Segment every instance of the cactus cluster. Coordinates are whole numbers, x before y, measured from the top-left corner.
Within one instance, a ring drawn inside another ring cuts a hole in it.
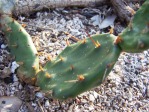
[[[38,54],[30,36],[19,23],[7,15],[0,13],[0,23],[1,29],[4,33],[8,43],[11,53],[20,66],[17,71],[21,81],[23,81],[30,84],[34,84],[40,87],[40,89],[46,93],[46,95],[59,99],[63,99],[72,98],[83,92],[88,90],[101,84],[106,77],[110,72],[122,51],[135,53],[144,51],[149,48],[149,7],[149,0],[146,0],[142,6],[136,13],[134,17],[127,28],[123,32],[117,36],[109,33],[96,35],[84,40],[78,42],[67,47],[61,52],[57,58],[48,62],[43,69],[39,69],[39,63]]]

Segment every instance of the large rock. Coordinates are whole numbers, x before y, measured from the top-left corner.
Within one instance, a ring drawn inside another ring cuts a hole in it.
[[[22,103],[22,102],[18,97],[12,96],[3,96],[1,97],[0,98],[0,112],[17,112],[19,109]]]

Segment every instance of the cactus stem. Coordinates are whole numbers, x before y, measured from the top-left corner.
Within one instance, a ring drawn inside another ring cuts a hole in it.
[[[45,75],[46,77],[47,78],[51,78],[52,77],[47,71]]]
[[[114,44],[118,44],[122,42],[123,41],[121,37],[119,35],[116,39],[116,42],[115,40]]]
[[[85,78],[82,74],[80,75],[78,75],[78,81],[83,81]]]

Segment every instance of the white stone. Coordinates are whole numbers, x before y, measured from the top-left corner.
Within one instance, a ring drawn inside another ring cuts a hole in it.
[[[97,97],[98,99],[99,95],[98,93],[94,91],[93,94],[96,99]]]
[[[89,96],[89,100],[93,102],[95,101],[95,97],[91,94]]]
[[[2,44],[1,47],[3,49],[4,49],[8,46],[3,44]]]
[[[22,102],[19,98],[12,96],[2,96],[4,97],[0,97],[0,112],[17,112],[19,109],[22,103]]]
[[[46,100],[45,103],[45,107],[49,107],[50,105],[49,100]]]
[[[13,63],[12,61],[11,72],[14,73],[15,71],[19,66],[16,62],[15,60]]]
[[[91,20],[93,25],[95,26],[99,26],[101,19],[102,18],[98,15],[96,15],[92,17]]]
[[[19,85],[19,88],[20,90],[24,88],[23,87],[20,83]]]
[[[11,89],[12,91],[16,91],[14,90],[17,88],[13,87]]]
[[[133,98],[132,94],[131,90],[130,92],[129,90],[128,96],[128,100],[131,101],[132,101],[132,96]]]
[[[43,98],[44,97],[43,93],[39,92],[37,92],[36,95],[38,98]]]
[[[105,28],[109,26],[113,26],[114,24],[115,18],[116,20],[116,15],[109,15],[111,16],[107,16],[99,25],[100,30],[101,29]]]
[[[32,102],[32,106],[36,107],[37,105],[37,104]]]
[[[94,109],[94,108],[91,104],[88,109],[90,110],[88,111],[93,111]]]

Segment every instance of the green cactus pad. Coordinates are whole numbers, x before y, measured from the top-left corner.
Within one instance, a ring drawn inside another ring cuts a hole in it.
[[[8,46],[10,49],[11,53],[15,58],[15,59],[20,66],[18,70],[17,71],[20,78],[20,80],[22,80],[26,82],[27,83],[31,83],[31,84],[35,83],[35,75],[39,70],[39,62],[37,54],[37,51],[34,45],[30,36],[29,35],[19,23],[12,18],[6,15],[1,15],[0,20],[1,29],[4,33],[7,40]]]
[[[149,49],[149,0],[146,0],[146,1],[137,12],[134,16],[134,17],[127,28],[119,35],[119,38],[121,38],[121,42],[119,44],[123,51],[134,53],[141,52],[144,50],[145,50]]]
[[[68,46],[56,59],[52,61],[47,63],[43,70],[37,74],[37,85],[46,93],[56,98],[61,99],[73,98],[74,97],[81,93],[101,84],[105,78],[109,73],[113,67],[119,56],[121,51],[118,46],[114,44],[115,38],[116,38],[114,35],[110,34],[103,34],[99,35],[96,35],[91,38],[96,42],[98,41],[101,45],[100,47],[95,48],[95,46],[89,38],[85,41],[79,42],[75,44]]]

